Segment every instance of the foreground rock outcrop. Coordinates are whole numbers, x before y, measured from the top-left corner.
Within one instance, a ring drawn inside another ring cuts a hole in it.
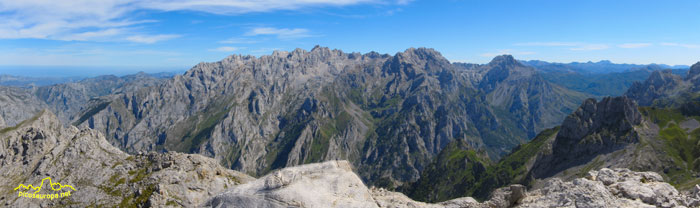
[[[64,127],[55,115],[46,110],[16,126],[0,129],[0,171],[0,207],[54,207],[58,206],[77,207],[100,206],[140,207],[149,206],[153,207],[178,206],[190,207],[200,204],[213,195],[235,185],[252,180],[252,178],[244,174],[221,167],[215,160],[198,155],[191,155],[179,153],[156,153],[129,155],[110,145],[101,134],[93,130],[80,130],[73,126]],[[51,199],[41,199],[17,196],[22,192],[45,195],[65,193],[71,191],[70,196]],[[59,189],[57,185],[45,183],[45,178],[50,178],[50,182],[72,186]],[[44,187],[37,190],[23,186]]]
[[[565,182],[558,178],[547,180],[543,188],[529,192],[528,196],[521,199],[518,207],[700,207],[700,186],[696,185],[689,194],[682,194],[672,186],[664,181],[660,175],[654,172],[635,172],[628,169],[609,169],[605,168],[598,171],[589,171],[587,178],[580,178]]]
[[[663,180],[659,174],[652,172],[636,172],[625,169],[604,169],[589,172],[587,177],[566,181],[556,178],[545,181],[545,187],[529,191],[522,185],[512,185],[495,190],[488,201],[480,202],[470,197],[464,197],[433,204],[415,201],[402,194],[375,187],[367,188],[353,171],[351,165],[346,161],[330,161],[322,163],[310,164],[278,170],[249,183],[236,186],[210,199],[204,206],[210,207],[374,207],[540,207],[700,207],[700,186],[696,186],[690,193],[681,193]]]

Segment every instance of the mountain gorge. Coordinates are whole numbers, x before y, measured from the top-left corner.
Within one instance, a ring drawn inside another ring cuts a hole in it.
[[[662,89],[660,94],[640,93],[649,97],[607,97],[599,101],[588,99],[575,111],[565,119],[560,126],[543,131],[531,141],[517,147],[510,153],[495,163],[483,163],[483,158],[473,152],[457,149],[445,149],[440,158],[449,158],[448,163],[438,159],[427,168],[418,181],[402,188],[402,192],[418,200],[427,201],[440,201],[463,196],[473,196],[477,198],[486,199],[491,190],[513,183],[525,184],[534,189],[545,187],[554,179],[572,180],[578,177],[585,177],[590,171],[605,168],[627,168],[637,171],[651,171],[659,173],[662,177],[680,190],[689,190],[699,183],[700,171],[697,160],[700,150],[700,118],[700,102],[695,97],[686,97],[697,85],[692,85],[692,73],[682,79],[663,71],[657,71],[652,74],[646,82],[634,84],[647,87],[642,89]],[[638,106],[635,100],[652,101],[655,106]],[[662,100],[673,100],[673,105],[661,106]],[[638,92],[638,88],[631,88],[627,94]],[[686,94],[672,94],[668,91],[674,92],[681,91]],[[664,74],[676,79],[663,79]]]
[[[452,64],[433,49],[409,49],[395,55],[347,53],[318,46],[309,52],[299,49],[289,52],[278,51],[269,56],[256,57],[235,55],[214,63],[201,63],[185,73],[156,86],[114,94],[93,101],[74,124],[103,132],[111,143],[129,152],[150,151],[173,151],[202,154],[217,159],[222,165],[254,175],[264,174],[274,169],[307,163],[338,159],[348,159],[368,183],[390,187],[418,179],[420,173],[443,148],[455,140],[463,140],[470,148],[483,150],[491,158],[498,158],[512,148],[536,135],[537,131],[556,125],[585,98],[584,94],[571,91],[545,81],[531,68],[518,63],[512,56],[502,56],[485,65]]]

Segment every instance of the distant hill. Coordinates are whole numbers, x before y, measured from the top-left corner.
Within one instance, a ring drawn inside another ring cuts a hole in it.
[[[73,82],[78,81],[84,79],[81,77],[29,77],[6,75],[0,75],[0,85],[3,86],[27,87],[34,86],[44,86],[69,82]]]
[[[591,62],[580,63],[576,62],[564,64],[562,63],[553,63],[534,60],[536,61],[521,61],[523,64],[531,66],[537,69],[547,81],[560,85],[569,89],[585,93],[590,94],[597,98],[601,98],[605,96],[617,96],[621,95],[635,82],[644,80],[651,75],[652,72],[662,70],[669,70],[670,73],[681,75],[687,73],[688,66],[682,65],[671,66],[667,65],[652,64],[648,65],[626,64],[616,64],[609,61]]]
[[[522,63],[536,68],[542,71],[549,72],[574,72],[582,74],[598,74],[626,72],[632,70],[645,68],[668,69],[687,69],[690,67],[686,65],[679,65],[651,64],[646,65],[640,64],[620,64],[605,60],[594,62],[591,61],[587,62],[582,62],[560,63],[535,60],[523,61],[521,60]]]

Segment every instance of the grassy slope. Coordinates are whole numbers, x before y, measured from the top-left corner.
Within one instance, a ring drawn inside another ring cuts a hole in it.
[[[472,150],[463,149],[457,144],[452,143],[441,152],[436,161],[431,164],[422,174],[419,180],[402,190],[414,199],[422,201],[437,202],[465,196],[472,196],[481,200],[486,199],[494,189],[513,183],[527,183],[525,176],[527,172],[526,164],[538,154],[546,142],[559,132],[559,127],[543,130],[533,141],[517,147],[510,153],[494,164],[490,163],[484,156],[480,156]]]
[[[674,163],[677,168],[671,169],[665,174],[669,177],[669,182],[682,189],[697,183],[699,179],[695,176],[700,170],[700,135],[700,128],[691,131],[681,128],[680,123],[687,120],[694,119],[700,121],[699,117],[695,115],[684,114],[678,109],[660,109],[648,107],[643,107],[641,110],[642,114],[660,127],[659,137],[664,143],[664,152],[673,159]]]

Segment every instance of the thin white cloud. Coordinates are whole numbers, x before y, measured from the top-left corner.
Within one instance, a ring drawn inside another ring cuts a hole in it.
[[[415,0],[397,0],[397,2],[396,0],[397,4],[404,5],[408,4],[414,1]]]
[[[405,4],[410,2],[405,0],[259,0],[255,1],[245,0],[209,0],[205,1],[193,0],[109,0],[105,1],[85,0],[1,0],[0,8],[0,39],[10,39],[31,38],[61,40],[77,40],[81,41],[100,40],[130,41],[141,43],[148,43],[175,38],[177,36],[170,34],[151,34],[142,32],[143,24],[155,21],[139,19],[137,15],[131,15],[135,12],[145,10],[170,11],[193,11],[217,14],[225,14],[229,15],[256,12],[267,12],[283,10],[295,10],[313,7],[336,7],[363,4]],[[291,37],[303,35],[303,32],[295,31],[281,31],[287,34],[282,33],[282,37]]]
[[[177,38],[181,36],[179,35],[175,35],[169,34],[167,35],[137,35],[126,37],[126,40],[133,42],[151,44],[156,42]]]
[[[609,47],[608,45],[604,44],[586,44],[571,48],[570,49],[570,50],[575,51],[584,51],[601,50],[608,49]]]
[[[232,38],[224,40],[218,42],[220,43],[227,44],[252,44],[260,42],[261,41],[255,40],[254,40],[246,38]]]
[[[210,51],[223,52],[230,52],[237,51],[243,49],[243,48],[228,46],[221,46],[223,47],[219,47],[214,49],[210,49]]]
[[[628,49],[641,48],[648,47],[652,45],[651,43],[624,43],[626,44],[621,44],[617,46],[620,48],[624,48]]]
[[[142,8],[159,10],[164,11],[178,11],[182,10],[197,11],[218,14],[238,14],[254,12],[264,12],[280,10],[294,10],[309,7],[332,6],[345,6],[366,3],[380,3],[384,1],[368,0],[259,0],[255,1],[245,0],[210,0],[206,1],[188,0],[152,0],[148,1],[135,1],[136,5]],[[402,1],[397,3],[404,3]]]
[[[695,48],[700,48],[700,45],[690,44],[672,43],[665,42],[660,44],[660,45],[665,46],[681,47],[686,48],[692,49]]]
[[[508,54],[516,56],[529,55],[535,54],[535,52],[527,51],[520,51],[512,49],[502,49],[504,50],[499,50],[496,52],[492,52],[480,54],[480,56],[485,57],[493,57],[505,54]]]
[[[257,27],[259,28],[254,28],[244,34],[246,36],[272,35],[276,36],[277,38],[286,40],[289,39],[295,39],[300,38],[311,37],[310,31],[306,29],[300,28],[285,28],[263,27]]]

